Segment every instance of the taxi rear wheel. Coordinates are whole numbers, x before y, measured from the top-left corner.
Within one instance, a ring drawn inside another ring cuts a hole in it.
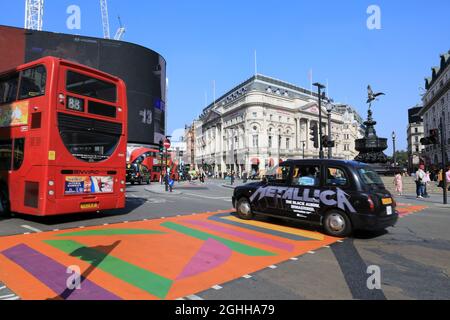
[[[332,210],[327,213],[324,218],[323,222],[323,226],[327,234],[332,236],[339,237],[345,237],[351,234],[352,230],[352,226],[350,221],[346,214],[340,211]]]
[[[251,220],[254,216],[254,215],[251,210],[251,206],[249,201],[248,199],[244,197],[239,199],[236,206],[237,210],[237,215],[238,213],[239,218],[246,220]]]

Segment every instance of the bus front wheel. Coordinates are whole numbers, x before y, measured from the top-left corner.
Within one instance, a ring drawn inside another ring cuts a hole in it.
[[[8,193],[7,188],[2,186],[1,188],[0,186],[0,217],[3,216],[5,217],[6,216],[10,215],[10,205]]]

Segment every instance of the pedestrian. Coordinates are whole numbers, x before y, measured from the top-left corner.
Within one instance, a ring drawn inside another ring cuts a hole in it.
[[[242,175],[243,177],[243,183],[247,183],[248,177],[248,175],[246,171],[244,170]]]
[[[232,185],[234,184],[235,177],[235,173],[233,170],[230,175],[231,186]]]
[[[423,198],[424,194],[424,184],[423,180],[425,179],[425,175],[426,175],[424,171],[425,167],[424,165],[420,165],[419,168],[415,174],[416,190],[416,194],[418,199],[419,199]]]
[[[394,180],[395,190],[399,196],[402,196],[403,194],[403,183],[402,176],[401,172],[397,172],[395,175]]]
[[[422,195],[426,198],[429,198],[428,191],[428,187],[431,181],[430,175],[430,171],[428,169],[425,173],[425,176],[423,180],[424,191],[424,195]]]

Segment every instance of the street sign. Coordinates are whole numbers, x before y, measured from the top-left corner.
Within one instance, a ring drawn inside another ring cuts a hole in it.
[[[168,140],[167,138],[164,142],[164,148],[169,149],[171,145],[169,138]]]

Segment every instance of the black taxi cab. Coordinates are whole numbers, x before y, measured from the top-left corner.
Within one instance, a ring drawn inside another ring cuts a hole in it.
[[[355,230],[381,230],[395,225],[398,219],[398,214],[395,201],[390,193],[385,187],[380,177],[370,166],[360,162],[335,160],[288,160],[268,171],[262,181],[235,187],[232,199],[233,205],[239,217],[246,220],[251,219],[257,214],[305,222],[323,227],[324,231],[331,236],[342,237],[348,236]]]

